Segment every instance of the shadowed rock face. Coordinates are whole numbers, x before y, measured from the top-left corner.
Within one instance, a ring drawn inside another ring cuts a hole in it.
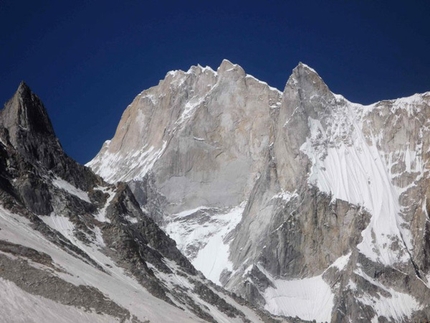
[[[54,143],[50,149],[61,148],[54,132],[51,122],[43,105],[39,98],[33,93],[26,83],[21,82],[14,96],[5,104],[5,108],[1,111],[2,125],[9,130],[10,141],[15,148],[23,149],[20,152],[32,153],[36,149],[35,144],[37,140],[49,141]]]
[[[57,139],[46,111],[40,99],[22,82],[16,93],[0,113],[0,286],[0,300],[8,309],[2,313],[2,319],[9,321],[20,320],[30,322],[43,320],[33,313],[45,313],[44,322],[70,322],[79,317],[79,322],[215,322],[224,322],[230,318],[238,322],[279,322],[268,315],[249,308],[244,300],[236,301],[223,289],[216,288],[197,271],[186,257],[177,249],[175,241],[168,237],[153,220],[149,212],[155,212],[164,199],[156,200],[159,194],[152,189],[141,191],[138,197],[148,205],[147,210],[142,210],[129,186],[124,183],[109,184],[86,167],[78,164],[64,153]]]
[[[41,101],[24,82],[21,82],[14,96],[5,105],[3,109],[0,113],[0,127],[4,128],[5,140],[9,141],[18,154],[27,162],[34,165],[38,168],[42,167],[48,171],[52,171],[59,176],[81,189],[87,190],[97,182],[101,182],[101,180],[83,166],[78,164],[65,154],[56,136],[46,110]]]
[[[371,320],[405,321],[430,317],[428,280],[429,272],[428,162],[430,155],[430,94],[426,93],[396,100],[382,101],[368,106],[352,103],[339,95],[333,94],[315,70],[301,63],[293,71],[282,93],[246,74],[240,66],[224,61],[216,71],[198,66],[186,71],[169,72],[158,85],[142,92],[125,111],[114,136],[88,165],[108,181],[128,180],[142,208],[156,210],[154,218],[176,241],[181,250],[208,276],[216,274],[215,281],[273,313],[331,322],[367,322]],[[233,210],[241,205],[241,220],[236,221]],[[330,311],[318,307],[322,302]],[[316,282],[313,290],[307,282]]]
[[[0,111],[0,126],[1,132],[0,136],[3,144],[0,148],[3,156],[2,178],[4,193],[16,199],[32,212],[41,215],[46,215],[53,211],[49,185],[41,178],[48,173],[69,181],[77,187],[88,190],[104,181],[95,175],[87,168],[76,163],[66,155],[57,139],[46,111],[41,101],[29,88],[23,81],[14,96],[5,105],[4,109]]]

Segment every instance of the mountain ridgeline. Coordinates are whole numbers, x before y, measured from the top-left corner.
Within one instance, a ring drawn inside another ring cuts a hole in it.
[[[292,322],[430,322],[430,188],[429,177],[430,139],[430,92],[366,105],[354,103],[331,91],[314,69],[301,63],[293,71],[282,92],[247,74],[240,66],[224,60],[218,68],[194,66],[187,71],[171,71],[155,86],[140,93],[124,112],[114,136],[86,166],[80,165],[64,153],[41,101],[24,82],[0,112],[0,322],[173,322],[261,323]]]
[[[124,183],[109,184],[86,167],[78,164],[65,154],[56,136],[46,111],[41,101],[25,83],[21,83],[17,91],[0,112],[0,298],[0,322],[128,322],[133,323],[168,322],[282,322],[282,318],[277,319],[267,312],[253,308],[244,300],[215,285],[203,277],[177,248],[175,241],[168,237],[152,219],[149,213],[141,208],[129,186]]]
[[[320,322],[425,322],[430,319],[430,223],[429,219],[430,93],[416,94],[410,97],[364,105],[353,103],[331,91],[314,69],[300,63],[293,71],[282,92],[247,74],[240,66],[224,60],[216,71],[208,67],[194,66],[187,71],[172,71],[157,85],[140,93],[124,112],[114,137],[105,143],[97,156],[86,165],[110,183],[126,182],[143,210],[175,241],[179,249],[197,269],[216,284],[243,297],[259,308],[280,316]]]

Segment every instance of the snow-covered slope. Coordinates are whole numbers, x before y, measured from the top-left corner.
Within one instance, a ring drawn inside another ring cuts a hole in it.
[[[385,101],[366,106],[350,102],[340,95],[333,94],[314,69],[300,63],[293,71],[282,93],[246,74],[239,66],[224,60],[216,72],[209,68],[193,67],[187,72],[172,71],[156,86],[141,93],[126,110],[114,136],[88,165],[109,181],[128,180],[142,208],[156,211],[154,217],[196,267],[212,280],[273,313],[310,320],[340,322],[348,321],[363,322],[382,320],[401,322],[429,319],[430,229],[427,198],[429,194],[428,163],[430,151],[430,93],[417,94],[407,98]]]
[[[331,112],[332,122],[324,128],[319,120],[309,118],[310,135],[305,143],[301,146],[301,150],[311,159],[312,163],[308,182],[318,187],[320,191],[331,194],[333,199],[340,199],[356,205],[362,206],[372,215],[371,222],[363,233],[363,241],[357,246],[361,253],[373,261],[377,261],[389,266],[399,262],[409,262],[409,257],[408,253],[412,246],[411,235],[402,217],[399,200],[401,189],[395,187],[390,169],[394,165],[389,163],[384,153],[379,151],[377,145],[377,136],[373,135],[366,138],[362,130],[364,106],[354,105],[344,100],[345,104],[341,106],[342,112],[336,111]],[[397,151],[396,153],[407,158],[411,155],[408,151]],[[401,250],[391,248],[393,243],[397,244]],[[416,169],[421,178],[423,174],[423,169]],[[390,163],[398,163],[398,159]],[[421,159],[421,155],[416,157]]]
[[[105,256],[100,250],[103,246],[102,241],[94,241],[89,244],[85,244],[78,240],[73,233],[75,227],[67,218],[55,215],[44,217],[44,221],[50,223],[50,227],[60,232],[70,241],[88,255],[101,266],[103,270],[95,268],[81,259],[68,253],[49,241],[40,233],[31,229],[30,222],[21,216],[13,214],[6,210],[0,208],[0,224],[2,228],[0,232],[0,239],[50,256],[53,261],[47,265],[33,262],[31,258],[23,257],[21,261],[28,261],[29,271],[33,270],[49,272],[60,281],[64,281],[68,290],[85,286],[93,287],[106,298],[106,304],[110,300],[125,313],[129,312],[127,321],[131,322],[133,316],[142,322],[146,320],[153,322],[177,322],[178,319],[185,322],[193,322],[198,321],[197,317],[169,305],[157,298],[147,291],[133,278],[128,275],[125,270],[117,266],[110,258]],[[68,306],[56,301],[55,296],[61,296],[61,287],[58,287],[59,291],[51,290],[45,292],[50,294],[27,293],[24,286],[18,286],[10,280],[1,280],[6,287],[0,294],[1,300],[8,300],[13,306],[4,308],[5,314],[1,317],[8,322],[23,322],[29,319],[39,322],[36,317],[31,316],[33,312],[50,313],[43,322],[63,322],[61,318],[65,314],[64,322],[72,321],[73,315],[81,321],[93,322],[93,320],[102,322],[119,321],[121,317],[117,318],[107,314],[100,308],[81,308],[73,306],[73,302]],[[17,255],[2,252],[2,263],[8,263],[12,264],[20,259]],[[19,302],[20,299],[24,299],[25,303]],[[28,282],[31,283],[31,278],[27,278]],[[54,289],[54,285],[47,288]],[[9,269],[7,265],[2,268]]]
[[[206,277],[218,285],[222,285],[220,281],[223,271],[233,271],[233,266],[229,258],[229,235],[235,228],[240,221],[244,208],[245,202],[241,205],[225,212],[218,209],[200,208],[186,211],[173,215],[171,221],[166,225],[165,230],[170,237],[175,240],[179,249],[182,250],[195,267],[199,269]]]

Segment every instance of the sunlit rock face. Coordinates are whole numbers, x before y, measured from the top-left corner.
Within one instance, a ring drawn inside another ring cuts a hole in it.
[[[128,181],[141,178],[150,171],[155,174],[156,186],[160,193],[166,197],[169,211],[176,212],[201,206],[216,207],[235,206],[246,200],[265,161],[266,151],[272,140],[275,121],[273,110],[279,109],[282,93],[245,74],[242,68],[224,60],[216,72],[209,68],[193,67],[187,72],[177,71],[168,73],[159,85],[142,92],[125,111],[113,139],[105,144],[102,150],[89,165],[108,181]]]
[[[274,314],[322,322],[414,321],[429,318],[429,251],[428,181],[430,93],[417,94],[407,98],[379,102],[366,106],[351,102],[330,90],[315,70],[301,63],[293,70],[282,93],[249,75],[239,66],[224,60],[216,71],[198,66],[186,71],[169,72],[158,85],[140,93],[124,113],[115,135],[88,165],[108,182],[127,181],[142,209],[149,210],[153,217],[176,242],[178,247],[205,276]]]

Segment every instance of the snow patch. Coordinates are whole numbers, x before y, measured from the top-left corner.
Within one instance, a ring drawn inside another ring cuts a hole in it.
[[[190,118],[193,114],[196,109],[205,101],[205,97],[193,97],[185,104],[184,109],[181,115],[177,121],[176,120],[176,124],[180,124],[184,123],[184,121]]]
[[[288,202],[292,199],[299,196],[298,195],[297,192],[293,192],[293,193],[286,191],[282,190],[282,191],[272,197],[272,199],[281,199],[286,202]]]
[[[126,181],[142,178],[151,170],[155,163],[163,154],[167,146],[167,141],[165,140],[159,149],[153,146],[146,146],[141,149],[128,152],[126,156],[119,153],[111,154],[104,154],[101,161],[99,155],[89,163],[86,165],[93,169],[97,168],[97,173],[104,178],[107,182]],[[118,165],[122,165],[119,172]],[[120,177],[118,177],[118,173],[122,173]]]
[[[407,97],[397,99],[392,101],[393,105],[391,111],[395,114],[396,110],[401,109],[406,110],[408,114],[408,117],[410,117],[418,112],[418,106],[422,104],[423,100],[423,96],[426,94],[414,94],[414,95]]]
[[[323,279],[321,275],[309,278],[291,280],[275,279],[266,271],[262,267],[258,265],[258,267],[271,281],[275,287],[268,287],[264,293],[264,298],[266,302],[264,309],[275,315],[281,315],[294,317],[298,317],[305,320],[315,320],[318,322],[331,322],[331,313],[334,303],[334,296],[328,284]]]
[[[356,298],[363,304],[371,306],[375,311],[377,315],[377,318],[383,316],[395,322],[402,322],[411,317],[414,312],[422,309],[422,306],[410,295],[398,292],[381,284],[366,274],[359,268],[353,272],[360,276],[372,284],[383,290],[391,296],[385,296],[379,292],[377,295],[371,295],[366,293]]]
[[[53,229],[59,232],[64,236],[70,240],[72,241],[76,239],[74,236],[73,232],[75,228],[74,224],[66,217],[61,215],[57,215],[53,213],[49,216],[40,216],[40,219],[46,224]]]
[[[341,271],[345,268],[349,261],[351,254],[351,252],[350,252],[346,255],[344,255],[335,260],[333,264],[329,267],[335,267],[340,271]]]
[[[65,191],[77,197],[86,202],[91,203],[91,202],[87,193],[78,188],[77,188],[68,182],[60,178],[57,177],[52,180],[52,184],[56,187]]]
[[[101,222],[105,222],[110,223],[110,221],[106,216],[106,210],[108,206],[109,206],[115,195],[115,193],[111,190],[103,188],[99,188],[99,186],[97,189],[102,191],[103,192],[108,194],[109,196],[105,204],[98,212],[94,214],[94,218],[99,221]]]
[[[138,219],[134,217],[128,216],[129,215],[125,216],[125,219],[129,222],[133,224],[134,224],[138,223]]]
[[[94,233],[96,238],[94,242],[95,244],[101,247],[106,247],[105,243],[104,242],[102,233],[100,228],[99,227],[95,227],[93,230]]]
[[[391,249],[392,243],[401,241],[411,234],[401,225],[405,222],[400,216],[399,193],[392,183],[385,159],[380,154],[375,144],[368,145],[361,131],[353,110],[349,109],[349,117],[348,124],[352,126],[353,131],[349,135],[351,140],[346,143],[338,139],[341,133],[325,130],[320,121],[310,118],[308,121],[311,134],[300,148],[312,161],[312,166],[308,181],[312,185],[316,185],[321,191],[332,195],[334,199],[340,199],[356,205],[362,206],[372,214],[371,222],[363,232],[363,240],[358,246],[360,252],[373,261],[378,261],[386,265],[392,265],[396,263],[408,261],[408,253],[404,251],[403,243],[400,243],[401,252]],[[406,239],[404,243],[411,244]]]
[[[182,222],[181,219],[194,213],[200,210],[209,210],[209,208],[201,207],[191,210],[184,211],[176,215],[172,221],[166,227],[166,231],[176,242],[178,247],[184,254],[190,258],[190,253],[186,250],[191,247],[199,249],[193,260],[191,259],[192,264],[208,278],[216,284],[221,285],[220,276],[223,270],[233,271],[233,266],[228,258],[230,253],[229,244],[225,239],[229,232],[233,230],[241,220],[243,211],[245,206],[245,202],[227,212],[211,215],[209,219],[203,223],[197,219],[194,221],[187,220]]]
[[[190,210],[186,210],[179,213],[172,215],[176,218],[180,218],[188,216],[197,212],[201,210],[207,210],[211,209],[209,207],[201,206]]]

